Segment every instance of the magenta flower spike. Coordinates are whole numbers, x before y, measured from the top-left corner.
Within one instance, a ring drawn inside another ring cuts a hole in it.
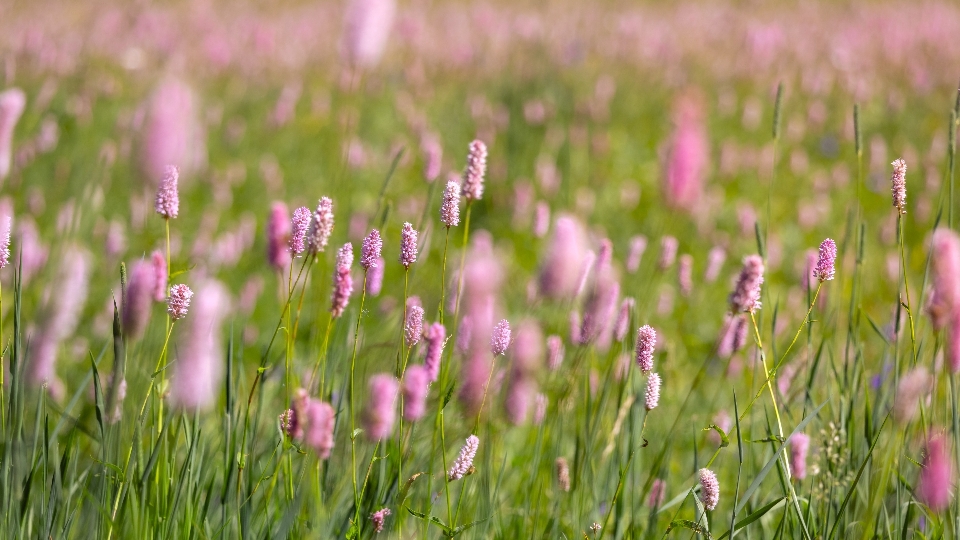
[[[369,391],[369,400],[363,416],[365,435],[372,442],[388,437],[392,432],[396,416],[396,403],[400,389],[400,383],[392,375],[384,374],[377,374],[370,377],[368,385]]]
[[[657,508],[663,504],[666,494],[666,482],[662,479],[658,478],[653,481],[647,502],[647,506],[653,508]]]
[[[353,261],[353,253],[352,244],[348,242],[338,252],[336,266],[333,281],[333,291],[331,297],[331,313],[334,318],[341,317],[348,304],[349,299],[353,291],[353,282],[351,272],[351,268]]]
[[[835,263],[837,256],[837,247],[833,239],[827,238],[820,244],[818,257],[814,272],[814,276],[821,282],[833,280],[835,275]]]
[[[418,252],[418,248],[417,244],[418,238],[418,233],[409,222],[405,222],[402,227],[400,253],[400,261],[403,266],[408,269],[417,260]]]
[[[469,145],[466,168],[463,175],[462,194],[468,201],[479,200],[482,198],[486,171],[487,149],[485,144],[479,140],[474,140]]]
[[[367,295],[370,296],[375,297],[379,295],[382,289],[385,269],[385,262],[382,257],[377,259],[377,263],[369,268],[365,282],[366,286],[365,290]]]
[[[376,266],[378,261],[381,259],[382,241],[379,231],[374,228],[362,242],[361,250],[360,265],[367,271]]]
[[[948,228],[940,227],[934,231],[931,243],[931,270],[932,292],[928,301],[926,308],[935,330],[940,330],[948,326],[948,324],[957,314],[960,301],[960,236]]]
[[[160,250],[156,250],[152,253],[151,262],[154,274],[154,286],[153,299],[158,302],[164,302],[167,298],[167,286],[168,282],[167,265],[164,255]]]
[[[413,365],[408,368],[404,374],[404,378],[402,386],[403,402],[403,418],[410,421],[416,421],[422,418],[426,410],[426,401],[429,389],[429,375],[426,368],[420,365]]]
[[[230,299],[225,286],[216,281],[209,281],[199,287],[191,302],[191,322],[182,333],[179,346],[172,350],[178,351],[170,382],[170,401],[182,409],[193,411],[209,409],[216,401],[222,387],[221,383],[224,367],[224,355],[222,351],[221,324],[229,312]],[[171,299],[184,296],[171,290]]]
[[[699,108],[691,99],[680,99],[676,105],[674,114],[676,126],[671,138],[664,170],[664,192],[667,204],[673,208],[680,209],[692,212],[700,200],[704,181],[709,164],[710,145]]]
[[[144,261],[138,261],[132,267],[129,273],[129,278],[122,308],[122,326],[125,338],[129,341],[136,341],[141,338],[148,325],[151,313],[156,277],[151,264]]]
[[[729,298],[732,313],[752,313],[761,308],[761,288],[763,281],[764,264],[762,258],[758,255],[751,255],[744,258],[743,266],[735,287]]]
[[[171,164],[164,167],[163,172],[156,195],[155,204],[155,212],[165,219],[172,219],[178,217],[179,205],[178,185],[179,173],[179,169]]]
[[[701,491],[700,497],[706,509],[711,511],[715,509],[719,501],[720,487],[716,476],[714,472],[703,467],[699,472]]]
[[[469,473],[473,467],[473,461],[476,455],[480,441],[478,437],[474,435],[470,435],[467,439],[459,454],[458,458],[454,462],[448,472],[448,481],[453,481],[461,479]]]
[[[377,534],[381,533],[384,529],[386,517],[392,514],[390,508],[383,508],[371,514],[370,517],[371,523],[374,529],[374,533]]]
[[[552,237],[549,242],[546,257],[541,263],[539,279],[539,291],[549,298],[558,299],[568,299],[577,295],[580,282],[581,273],[585,268],[587,250],[585,236],[582,225],[574,218],[569,216],[559,216],[554,224]]]
[[[440,218],[442,223],[448,228],[457,226],[460,220],[459,211],[459,205],[461,193],[461,187],[459,183],[454,181],[449,181],[446,186],[443,196],[440,212]]]
[[[267,225],[268,261],[278,272],[284,270],[291,261],[289,246],[291,238],[291,221],[285,204],[281,202],[275,202],[272,206]]]
[[[790,437],[790,465],[794,476],[799,480],[805,479],[807,474],[806,465],[807,456],[810,442],[810,437],[803,433],[797,433]]]
[[[311,223],[312,217],[310,209],[306,207],[297,207],[293,213],[291,223],[290,251],[297,256],[301,255],[306,249],[306,236]]]
[[[441,324],[436,322],[429,326],[425,333],[426,348],[424,364],[427,371],[430,382],[434,382],[439,378],[442,354],[446,339],[446,334],[445,327]]]
[[[902,159],[897,159],[891,163],[893,170],[891,180],[892,199],[893,205],[901,215],[906,214],[906,190],[905,177],[907,169],[906,162]]]
[[[953,467],[946,437],[942,435],[933,435],[928,439],[922,468],[915,488],[917,497],[921,502],[937,512],[945,510],[952,500],[951,491],[955,482],[955,472]]]
[[[627,260],[627,271],[632,274],[638,271],[642,257],[646,249],[648,240],[645,236],[639,235],[631,238],[630,243],[630,247]]]
[[[320,459],[328,459],[334,446],[335,411],[329,403],[310,398],[307,400],[304,412],[305,419],[304,436],[304,444],[316,452]]]

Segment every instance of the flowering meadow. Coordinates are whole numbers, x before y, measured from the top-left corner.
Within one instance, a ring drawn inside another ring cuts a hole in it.
[[[0,4],[0,538],[212,539],[427,538],[955,538],[960,536],[960,233],[955,156],[960,104],[960,5],[943,0],[856,2],[583,2],[364,0],[253,2],[64,2],[39,0]]]

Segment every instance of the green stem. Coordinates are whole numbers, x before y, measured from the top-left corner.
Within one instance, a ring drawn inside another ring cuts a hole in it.
[[[355,523],[359,528],[360,504],[360,495],[358,489],[356,474],[356,427],[355,384],[355,368],[359,335],[359,330],[361,322],[365,300],[366,286],[368,273],[365,270],[362,288],[361,298],[355,330],[355,336],[350,368],[350,410],[351,432],[350,436],[351,444],[351,477],[353,486],[355,503]]]

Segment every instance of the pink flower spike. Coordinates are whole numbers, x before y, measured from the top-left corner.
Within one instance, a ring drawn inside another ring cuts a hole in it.
[[[162,176],[155,199],[155,211],[161,216],[166,219],[172,219],[178,217],[179,203],[178,188],[179,170],[176,166],[168,165],[164,167]]]
[[[407,312],[404,330],[404,335],[408,348],[418,344],[423,334],[423,324],[424,312],[423,308],[418,305],[414,305],[407,308]]]
[[[172,285],[170,289],[168,303],[168,312],[172,320],[175,321],[182,319],[187,315],[191,300],[194,294],[192,290],[185,284]]]
[[[475,140],[470,143],[468,152],[466,169],[464,172],[462,190],[463,196],[469,201],[482,199],[484,178],[486,171],[487,149],[485,144],[479,140]]]
[[[837,255],[837,247],[833,239],[827,238],[820,245],[818,259],[814,271],[814,276],[821,282],[833,280],[835,275],[835,263]]]
[[[743,267],[739,276],[734,290],[729,298],[732,313],[752,313],[761,308],[761,288],[763,281],[764,264],[762,258],[758,255],[751,255],[744,258]]]
[[[334,446],[335,411],[330,404],[312,398],[307,400],[304,413],[305,419],[304,444],[316,452],[320,459],[328,459]]]
[[[405,268],[409,268],[417,260],[418,250],[417,242],[418,240],[418,232],[413,228],[411,223],[404,222],[401,234],[400,261]]]
[[[647,373],[653,369],[654,359],[654,354],[657,336],[655,330],[647,324],[638,329],[636,343],[636,361],[642,372]]]
[[[946,437],[942,435],[934,435],[927,441],[925,455],[922,468],[916,486],[916,494],[918,499],[933,510],[939,512],[947,508],[951,500],[951,490],[955,482],[954,469],[952,465]]]
[[[124,336],[128,341],[137,341],[142,337],[148,325],[151,312],[155,283],[155,275],[151,264],[144,261],[138,261],[132,267],[129,274],[129,278],[122,308],[122,324]]]
[[[430,382],[435,382],[439,377],[442,354],[446,338],[445,326],[435,321],[425,332],[426,349],[424,362]]]
[[[511,338],[511,330],[509,322],[505,319],[503,319],[494,327],[491,339],[491,350],[494,356],[499,356],[505,353],[510,344]]]
[[[281,202],[275,202],[272,206],[267,225],[268,261],[277,271],[281,271],[287,267],[291,260],[289,248],[291,237],[291,224],[286,205]]]
[[[382,241],[379,231],[374,228],[362,242],[360,264],[366,271],[377,265],[377,261],[381,259]]]
[[[898,213],[902,215],[906,213],[906,192],[905,177],[907,169],[906,162],[902,159],[898,159],[892,162],[893,172],[891,178],[891,186],[893,206],[897,209]]]
[[[166,300],[167,296],[167,287],[168,281],[167,264],[163,254],[160,250],[155,250],[152,254],[151,260],[155,277],[154,286],[153,299],[158,302],[162,302]]]
[[[409,366],[404,375],[402,386],[403,400],[403,418],[410,421],[416,421],[423,417],[426,410],[426,401],[429,388],[429,375],[425,367],[420,365]]]
[[[311,223],[312,217],[310,209],[306,207],[299,207],[293,211],[291,226],[290,250],[295,255],[300,255],[306,250],[306,236]]]
[[[383,531],[385,523],[385,518],[393,513],[389,508],[384,508],[370,515],[371,524],[373,525],[374,529],[374,533],[379,533]]]
[[[369,400],[363,416],[365,435],[369,441],[376,441],[391,435],[396,415],[396,403],[400,388],[400,383],[392,375],[384,374],[375,374],[369,380]]]
[[[798,480],[802,480],[806,478],[806,463],[810,440],[809,436],[803,433],[797,433],[790,437],[790,465],[794,475]]]
[[[459,183],[454,181],[449,181],[444,191],[440,212],[440,220],[447,228],[454,227],[459,224],[459,207],[461,188]]]
[[[703,467],[699,472],[699,476],[701,488],[701,492],[700,497],[706,509],[711,511],[715,509],[719,501],[719,483],[714,472]]]
[[[661,385],[661,377],[656,373],[650,373],[647,380],[645,395],[645,407],[647,411],[650,411],[657,407],[659,402]]]
[[[368,270],[365,282],[366,284],[365,290],[367,295],[370,296],[375,297],[379,295],[382,289],[385,269],[385,263],[382,258],[378,258],[377,263]]]
[[[319,201],[317,208],[310,222],[310,226],[307,235],[307,247],[308,253],[314,256],[324,251],[328,243],[333,230],[334,224],[333,201],[327,197],[322,197]]]
[[[473,467],[473,461],[476,455],[480,441],[478,437],[474,435],[470,435],[466,440],[466,442],[462,448],[458,457],[452,465],[448,473],[448,481],[453,481],[461,479],[469,473]]]

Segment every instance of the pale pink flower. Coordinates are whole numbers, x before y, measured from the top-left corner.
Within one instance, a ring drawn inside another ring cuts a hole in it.
[[[369,380],[369,400],[363,414],[365,435],[369,441],[376,441],[391,435],[396,416],[396,403],[400,389],[400,383],[392,375],[384,374],[375,374]]]
[[[0,93],[0,181],[4,180],[10,173],[13,153],[12,148],[13,135],[15,127],[26,106],[26,94],[18,88],[11,88]]]
[[[404,335],[408,348],[416,345],[420,340],[423,334],[423,326],[424,312],[423,308],[418,305],[413,305],[407,308],[406,320],[404,327]]]
[[[564,345],[561,337],[557,335],[552,335],[547,338],[548,359],[547,363],[548,367],[552,372],[558,369],[562,363],[564,355]]]
[[[425,333],[426,350],[424,362],[430,382],[434,382],[439,378],[441,360],[446,337],[445,327],[441,324],[436,322],[429,326]]]
[[[554,299],[571,298],[576,295],[587,252],[585,236],[582,226],[575,218],[568,216],[561,216],[555,221],[552,238],[547,249],[547,255],[540,267],[539,288],[542,294]]]
[[[946,437],[938,434],[930,437],[927,442],[923,465],[916,486],[916,495],[921,502],[937,512],[945,510],[948,506],[952,498],[951,492],[955,482],[955,472],[953,467]]]
[[[324,251],[328,243],[334,227],[333,201],[327,197],[323,197],[319,200],[317,208],[310,222],[310,226],[307,235],[307,249],[309,254],[316,255]]]
[[[273,202],[267,225],[268,261],[277,271],[281,271],[287,267],[291,260],[289,248],[291,236],[291,223],[286,204],[280,202]]]
[[[657,407],[659,402],[661,385],[661,377],[656,373],[649,373],[645,393],[645,407],[647,411],[650,411]]]
[[[556,460],[555,465],[557,473],[557,480],[559,489],[564,492],[570,492],[571,486],[570,471],[568,461],[563,457],[558,457]]]
[[[155,283],[155,274],[151,265],[144,261],[137,261],[129,271],[129,276],[122,309],[122,325],[124,336],[128,341],[137,341],[142,337],[150,319]]]
[[[208,281],[200,286],[194,295],[191,308],[192,313],[191,322],[180,335],[179,346],[170,350],[179,352],[173,364],[173,372],[170,383],[170,399],[175,405],[188,410],[208,410],[216,400],[220,390],[225,358],[222,349],[221,323],[229,312],[229,296],[225,287],[217,281]]]
[[[396,9],[396,0],[351,0],[346,8],[343,37],[341,47],[346,60],[352,65],[367,69],[374,67],[379,61],[385,49],[393,22]]]
[[[417,260],[418,250],[417,242],[418,240],[418,233],[409,222],[404,222],[401,234],[400,257],[400,262],[406,269]]]
[[[443,194],[443,198],[440,211],[441,221],[446,227],[454,227],[458,225],[460,220],[459,213],[459,207],[461,187],[459,183],[454,181],[449,181],[447,184]]]
[[[360,265],[366,270],[376,266],[378,261],[381,260],[382,240],[378,229],[372,229],[370,233],[363,240],[361,247]]]
[[[385,523],[385,518],[393,512],[388,508],[383,508],[375,512],[370,515],[371,524],[373,525],[375,534],[378,534],[383,531]]]
[[[758,255],[751,255],[744,258],[743,267],[739,276],[734,290],[729,297],[730,306],[733,313],[751,313],[761,308],[761,288],[763,281],[764,264],[762,258]]]
[[[179,198],[178,189],[179,169],[171,165],[165,165],[156,195],[155,202],[155,212],[165,219],[177,218],[179,209]]]
[[[799,480],[805,479],[807,474],[806,463],[810,442],[810,437],[803,433],[796,433],[790,437],[789,443],[790,445],[790,465],[794,476]]]
[[[291,223],[290,249],[293,254],[298,256],[304,252],[306,248],[306,236],[311,223],[312,217],[310,209],[306,207],[297,207],[293,213]]]
[[[334,446],[335,411],[330,404],[319,400],[310,398],[307,402],[304,412],[305,419],[304,434],[304,444],[316,452],[320,459],[328,459]]]
[[[473,461],[476,455],[480,441],[478,437],[474,435],[470,435],[466,440],[466,442],[462,448],[458,457],[454,462],[448,472],[448,481],[453,481],[461,479],[469,473],[473,467]]]
[[[482,199],[484,187],[484,179],[486,172],[487,149],[485,144],[479,140],[474,140],[469,145],[466,168],[463,175],[462,194],[469,201]]]
[[[494,356],[499,356],[504,354],[509,346],[511,341],[511,331],[509,322],[505,319],[502,319],[494,328],[491,338],[491,350]]]
[[[181,284],[175,284],[170,289],[168,304],[168,311],[170,318],[174,321],[182,319],[187,315],[191,300],[194,294],[192,290],[187,285]]]
[[[403,415],[405,420],[416,421],[423,417],[426,409],[426,401],[430,382],[427,370],[424,366],[418,365],[412,365],[405,371],[402,385],[403,401]]]
[[[167,264],[163,254],[160,250],[155,250],[152,254],[151,259],[154,275],[154,284],[153,299],[158,302],[162,302],[166,300],[167,296],[167,282],[168,284]]]
[[[706,509],[711,511],[715,509],[719,501],[720,487],[716,476],[714,472],[703,467],[699,472],[699,476],[701,488],[701,492],[700,497]]]

